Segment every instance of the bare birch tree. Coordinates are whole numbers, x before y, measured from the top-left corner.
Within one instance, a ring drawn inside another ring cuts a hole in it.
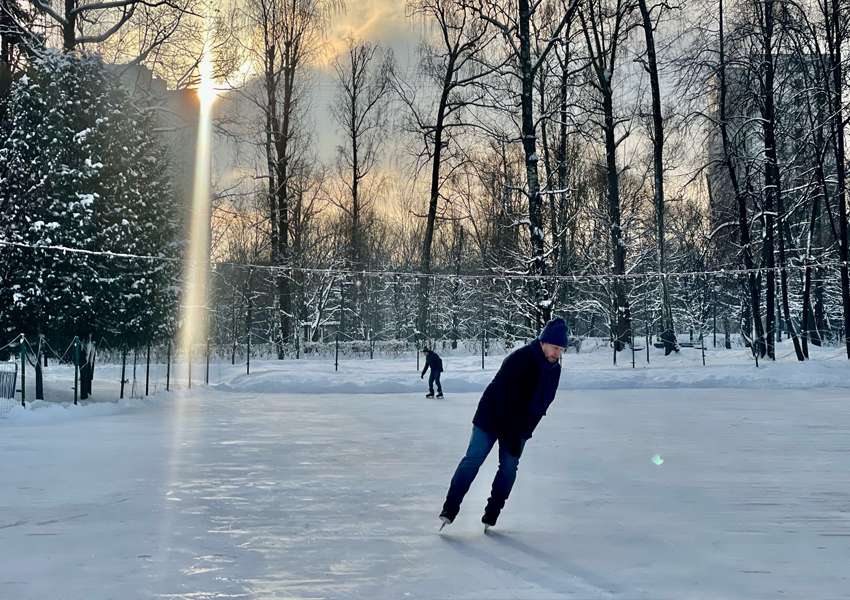
[[[411,127],[424,143],[419,159],[430,164],[430,181],[425,231],[421,254],[417,320],[417,329],[420,335],[428,337],[430,278],[432,267],[432,248],[445,177],[442,172],[444,162],[458,155],[453,146],[458,143],[457,137],[466,127],[464,112],[480,98],[479,83],[490,71],[481,65],[481,55],[493,35],[487,23],[475,17],[456,0],[413,0],[407,4],[412,17],[423,19],[427,34],[420,48],[421,58],[420,70],[425,82],[425,87],[433,87],[437,98],[428,97],[422,100],[421,86],[393,77],[394,85],[411,118]]]
[[[563,4],[553,27],[546,29],[548,36],[546,40],[538,44],[535,34],[545,30],[534,22],[545,18],[543,3],[524,0],[501,2],[490,0],[480,0],[472,8],[480,18],[492,25],[502,36],[505,46],[506,59],[500,73],[512,79],[518,85],[518,96],[510,99],[520,108],[519,135],[525,158],[525,194],[528,201],[528,230],[531,243],[531,255],[528,259],[528,273],[535,276],[530,282],[530,294],[535,304],[535,327],[538,331],[551,316],[552,306],[550,295],[544,281],[547,269],[543,214],[543,196],[538,165],[539,161],[537,142],[537,119],[535,113],[535,82],[539,71],[556,44],[560,42],[565,28],[574,18],[578,4],[578,0]]]
[[[350,266],[355,270],[363,269],[367,260],[364,218],[372,207],[374,199],[364,187],[368,177],[374,174],[379,165],[384,147],[390,98],[390,61],[382,56],[383,50],[379,44],[355,39],[351,35],[345,39],[345,50],[333,63],[337,86],[337,96],[330,108],[332,116],[341,129],[343,141],[337,148],[336,166],[346,192],[346,199],[338,198],[336,203],[348,217],[348,257]],[[353,304],[358,306],[364,281],[359,279],[355,282]]]
[[[579,9],[579,15],[584,33],[591,71],[591,84],[597,93],[601,120],[597,122],[603,132],[606,161],[608,212],[611,239],[614,309],[614,338],[617,349],[622,350],[626,344],[631,344],[633,338],[630,309],[624,282],[626,258],[626,250],[623,240],[619,178],[620,172],[617,162],[617,150],[625,137],[617,137],[618,122],[615,116],[613,79],[628,33],[636,24],[632,14],[635,7],[630,0],[587,0]]]
[[[292,248],[294,240],[291,229],[294,190],[291,182],[299,157],[297,152],[305,152],[305,134],[303,125],[310,87],[312,82],[310,68],[323,47],[331,14],[344,8],[340,0],[249,0],[239,7],[238,40],[257,75],[259,86],[252,81],[241,87],[239,93],[259,110],[263,123],[260,143],[265,164],[270,236],[269,247],[272,264],[282,267],[292,266],[293,258]],[[279,316],[276,339],[278,354],[282,356],[282,344],[292,333],[293,308],[290,277],[277,271],[273,309]]]

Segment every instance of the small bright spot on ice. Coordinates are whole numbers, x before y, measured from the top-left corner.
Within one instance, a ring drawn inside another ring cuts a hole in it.
[[[660,457],[661,456],[657,454],[652,457],[652,462],[657,465],[661,465],[663,463],[663,459]]]

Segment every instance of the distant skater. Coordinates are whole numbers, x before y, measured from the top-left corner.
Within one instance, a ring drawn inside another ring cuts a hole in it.
[[[425,374],[430,367],[431,373],[429,377],[429,391],[426,395],[427,398],[434,398],[434,385],[436,382],[437,392],[436,398],[443,398],[443,394],[441,386],[440,377],[443,370],[443,366],[441,358],[432,349],[426,348],[422,350],[425,357],[425,364],[420,379],[424,379]]]
[[[455,471],[441,514],[442,527],[453,522],[459,511],[462,500],[495,443],[499,442],[499,465],[482,519],[486,529],[495,525],[515,482],[519,460],[525,444],[553,401],[558,387],[561,370],[559,359],[568,343],[568,329],[564,320],[559,317],[548,322],[538,338],[508,356],[483,394],[473,419],[473,430],[466,454]]]

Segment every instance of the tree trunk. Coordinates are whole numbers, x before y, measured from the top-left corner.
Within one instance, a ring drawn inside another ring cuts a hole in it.
[[[521,130],[526,172],[529,222],[529,232],[531,244],[531,274],[537,276],[545,275],[545,267],[542,205],[538,169],[538,157],[536,151],[536,131],[533,110],[533,101],[534,73],[531,54],[530,9],[529,0],[519,0],[519,56],[521,75]],[[548,300],[548,294],[542,279],[536,278],[531,282],[536,308],[537,332],[551,318],[551,305]]]
[[[616,156],[615,122],[613,112],[613,92],[608,79],[604,88],[603,106],[604,114],[606,156],[608,190],[608,208],[613,259],[615,318],[615,344],[618,351],[623,350],[626,344],[631,344],[631,330],[630,309],[625,290],[625,282],[621,276],[625,274],[625,248],[622,241],[622,234],[619,195],[619,174],[617,169]]]
[[[663,158],[664,136],[660,89],[653,29],[649,10],[645,0],[639,0],[639,7],[642,15],[647,51],[647,69],[649,73],[652,97],[653,130],[652,134],[654,167],[654,205],[655,209],[658,262],[658,268],[661,275],[661,335],[666,355],[679,350],[675,335],[666,271],[665,240],[665,202],[663,184],[664,167]]]
[[[275,116],[275,142],[277,187],[276,191],[279,223],[277,253],[275,264],[280,267],[286,267],[291,260],[290,245],[290,177],[289,142],[291,135],[291,124],[292,118],[295,68],[292,62],[292,57],[287,54],[281,57],[284,62],[283,69],[283,105],[280,120]],[[290,335],[292,310],[291,279],[287,271],[278,271],[276,275],[279,298],[279,312],[281,346]]]
[[[62,27],[63,31],[63,48],[66,53],[74,51],[76,44],[76,24],[77,14],[73,12],[76,7],[76,0],[64,0],[64,14],[65,22]]]
[[[833,89],[830,95],[833,100],[831,108],[838,192],[839,250],[844,327],[845,346],[848,358],[850,358],[850,274],[848,270],[848,234],[846,192],[845,135],[845,123],[843,117],[843,101],[842,46],[844,38],[845,27],[841,19],[842,3],[838,0],[831,0],[831,19],[828,19],[827,33],[828,39],[828,48],[831,60],[831,68]]]
[[[766,0],[763,28],[764,59],[763,63],[763,81],[764,89],[762,122],[764,134],[766,163],[765,168],[765,253],[768,258],[768,269],[774,266],[773,249],[773,211],[775,206],[777,217],[777,242],[779,257],[781,301],[783,314],[792,338],[796,354],[799,362],[805,359],[797,334],[791,320],[788,293],[788,280],[786,268],[786,253],[785,242],[787,236],[789,243],[792,238],[785,219],[784,208],[777,154],[775,129],[776,121],[774,95],[774,71],[772,45],[774,41],[774,17],[773,0]],[[768,292],[767,303],[769,316],[772,303],[771,285],[776,272],[768,270]],[[775,353],[769,340],[769,353],[775,360]]]
[[[746,200],[740,188],[732,155],[732,147],[728,132],[726,117],[726,99],[727,91],[726,80],[723,0],[719,2],[719,63],[718,74],[719,96],[719,122],[725,162],[735,197],[738,210],[738,221],[744,266],[748,270],[749,306],[749,313],[754,325],[754,338],[751,342],[752,352],[760,357],[765,357],[766,349],[763,329],[760,316],[760,298],[759,289],[752,252],[746,204]]]
[[[272,264],[277,265],[279,261],[279,221],[280,221],[277,190],[280,183],[277,179],[277,155],[276,151],[277,131],[277,86],[275,78],[276,62],[276,48],[273,40],[269,39],[270,33],[266,27],[265,32],[265,69],[266,115],[265,149],[268,174],[268,198],[270,214],[270,260]],[[276,317],[280,308],[280,293],[276,280],[273,284],[272,311],[273,328],[277,331],[278,325]],[[272,337],[276,347],[278,358],[282,358],[282,350],[278,336],[273,334]]]
[[[434,131],[434,143],[428,211],[424,238],[420,272],[425,275],[419,279],[419,302],[417,320],[417,330],[421,336],[428,337],[428,313],[430,289],[431,253],[439,198],[440,184],[440,173],[443,142],[445,113],[454,75],[457,53],[450,53],[445,72]]]
[[[567,255],[566,228],[567,223],[565,221],[570,194],[567,190],[568,186],[567,149],[567,113],[568,109],[567,100],[568,80],[569,32],[568,28],[565,45],[565,57],[561,69],[560,78],[559,101],[560,124],[558,138],[557,161],[558,187],[558,212],[559,218],[557,222],[560,231],[552,233],[557,235],[557,274],[562,275],[570,272],[570,262]]]

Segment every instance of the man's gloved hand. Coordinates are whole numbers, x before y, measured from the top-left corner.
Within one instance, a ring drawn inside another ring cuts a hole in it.
[[[522,450],[522,445],[521,440],[517,438],[510,441],[508,445],[508,452],[510,456],[515,457],[520,457]]]
[[[423,379],[424,379],[424,373],[422,373],[420,378]]]

